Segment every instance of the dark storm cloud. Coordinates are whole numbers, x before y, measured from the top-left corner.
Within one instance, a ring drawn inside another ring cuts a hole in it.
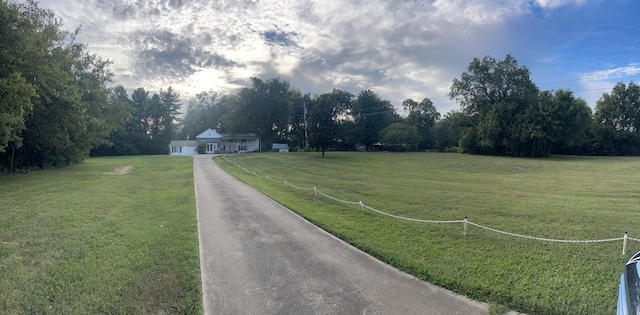
[[[135,66],[139,73],[143,73],[147,76],[186,76],[194,73],[201,68],[210,68],[223,69],[231,67],[240,66],[239,64],[222,56],[204,49],[202,43],[199,42],[198,38],[206,40],[207,36],[201,37],[190,37],[168,31],[158,31],[154,32],[149,31],[138,33],[135,39],[136,45],[138,52]]]

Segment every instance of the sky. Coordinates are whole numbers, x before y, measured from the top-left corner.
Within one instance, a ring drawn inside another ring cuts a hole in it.
[[[452,81],[463,73],[473,59],[490,55],[498,61],[511,54],[530,71],[532,80],[543,90],[570,89],[594,108],[597,100],[618,82],[640,82],[640,0],[352,0],[348,1],[310,0],[40,0],[40,7],[54,10],[64,23],[63,28],[71,30],[82,27],[76,41],[86,43],[89,51],[113,62],[114,82],[130,89],[141,87],[154,92],[170,87],[180,92],[183,100],[207,90],[229,95],[242,86],[250,86],[250,78],[281,78],[302,92],[317,95],[339,88],[356,94],[365,89],[372,90],[398,108],[407,97],[419,101],[429,97],[442,115],[460,106],[448,96]]]

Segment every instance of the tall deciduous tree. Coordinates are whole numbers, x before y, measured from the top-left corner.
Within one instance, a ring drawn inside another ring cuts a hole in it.
[[[108,98],[110,103],[115,107],[121,108],[121,112],[124,117],[123,121],[116,129],[112,131],[108,139],[108,143],[99,146],[91,151],[91,156],[137,155],[144,154],[141,145],[148,139],[146,133],[142,132],[142,140],[136,137],[136,133],[140,130],[136,116],[136,112],[132,102],[122,84],[110,89]]]
[[[527,67],[518,67],[517,60],[508,54],[504,60],[498,61],[491,57],[487,56],[481,60],[476,58],[471,62],[466,71],[458,78],[454,79],[449,96],[460,103],[464,113],[468,115],[473,121],[475,130],[467,132],[462,138],[463,150],[467,152],[518,155],[539,155],[538,146],[533,146],[535,152],[531,152],[531,143],[539,141],[545,136],[540,130],[540,126],[536,125],[536,119],[538,104],[538,89],[530,79],[530,75]]]
[[[198,93],[195,97],[190,99],[187,104],[187,110],[182,121],[182,127],[179,138],[182,139],[194,139],[200,133],[209,128],[215,129],[219,131],[224,131],[221,124],[221,118],[230,111],[231,108],[237,104],[237,97],[234,95],[220,95],[213,91]]]
[[[597,101],[594,117],[594,124],[591,131],[592,139],[592,152],[596,154],[611,155],[636,155],[640,154],[640,86],[632,82],[627,85],[621,82],[615,85],[611,93],[604,93],[602,97]]]
[[[370,90],[363,90],[358,95],[352,104],[350,113],[354,120],[355,128],[359,138],[360,143],[366,146],[367,150],[371,150],[374,144],[378,142],[380,132],[394,122],[400,121],[400,117],[398,116],[390,102],[379,98],[377,94]]]
[[[36,97],[36,91],[34,87],[26,82],[22,76],[18,73],[13,73],[7,78],[0,79],[0,154],[7,153],[7,147],[10,148],[8,165],[8,169],[14,171],[15,150],[22,146],[22,141],[21,132],[26,128],[25,121],[33,108],[32,99]]]
[[[287,131],[289,127],[290,93],[290,87],[288,82],[277,79],[269,79],[266,81],[256,78],[252,78],[252,87],[241,89],[238,95],[238,102],[236,107],[222,118],[222,124],[227,131],[233,133],[237,133],[252,132],[257,134],[261,139],[262,144],[270,147],[273,142],[286,140]]]
[[[435,140],[433,134],[433,128],[437,120],[440,119],[440,114],[435,107],[432,101],[425,97],[420,103],[418,103],[412,99],[403,100],[403,109],[409,112],[405,120],[409,124],[415,126],[420,138],[417,148],[424,149],[433,148],[435,145]]]
[[[436,149],[441,152],[443,151],[464,152],[459,149],[461,137],[469,137],[470,130],[476,130],[473,123],[469,116],[459,111],[453,111],[448,113],[441,119],[436,122],[433,129]],[[475,137],[471,137],[474,139],[473,147],[475,144]]]
[[[26,128],[25,123],[26,117],[31,111],[33,107],[32,99],[36,97],[36,93],[35,88],[26,82],[20,73],[11,73],[7,78],[0,78],[0,153],[4,153],[11,142],[15,148],[19,148],[22,144],[21,132]]]
[[[308,119],[309,129],[309,142],[310,146],[321,150],[323,158],[325,155],[325,150],[335,144],[341,135],[340,126],[340,118],[345,115],[353,96],[349,93],[335,88],[331,93],[323,94],[319,96],[313,101],[309,107],[309,115]]]
[[[9,82],[14,89],[6,89],[3,99],[19,101],[14,106],[22,105],[18,99],[26,99],[24,94],[34,92],[37,97],[29,97],[31,104],[23,109],[31,108],[30,113],[16,126],[23,129],[19,136],[13,135],[8,144],[12,149],[9,157],[0,151],[0,168],[29,167],[61,166],[82,161],[93,147],[109,143],[106,139],[111,131],[117,128],[126,116],[126,108],[108,99],[109,90],[106,86],[111,80],[113,75],[109,70],[110,62],[88,53],[85,45],[76,42],[77,29],[73,34],[60,29],[62,24],[53,11],[40,9],[36,1],[28,0],[24,3],[14,4],[4,1],[0,2],[0,59],[3,65],[0,69],[0,80],[5,83]],[[9,108],[2,108],[0,116],[9,115]]]
[[[581,148],[586,141],[586,136],[592,121],[592,114],[591,109],[583,99],[576,98],[571,91],[560,89],[551,95],[551,92],[544,91],[539,99],[542,107],[543,117],[545,117],[549,132],[551,141],[550,147],[551,153],[558,154],[575,154],[582,153]],[[544,106],[545,103],[549,105]]]
[[[394,123],[381,131],[380,140],[381,143],[386,146],[390,146],[393,151],[403,151],[408,150],[412,151],[417,149],[420,140],[420,136],[417,127],[414,125],[406,123]]]

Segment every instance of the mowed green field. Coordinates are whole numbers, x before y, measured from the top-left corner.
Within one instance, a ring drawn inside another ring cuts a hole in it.
[[[0,314],[202,314],[197,225],[193,180],[192,161],[191,157],[151,156],[145,157],[92,158],[80,165],[17,175],[4,175],[0,177],[0,296]],[[127,174],[105,174],[127,166],[133,166]]]
[[[325,194],[348,201],[358,201],[384,212],[418,219],[461,220],[467,217],[470,221],[508,232],[553,239],[584,240],[618,238],[628,232],[630,237],[640,238],[640,157],[554,157],[546,159],[528,159],[431,153],[347,153],[329,152],[323,160],[318,153],[260,154],[230,155],[226,157],[262,177],[252,175],[220,158],[214,159],[224,169],[326,230],[386,262],[420,278],[479,300],[507,306],[512,309],[533,314],[615,314],[619,275],[630,256],[640,249],[640,242],[629,241],[626,255],[622,255],[623,242],[565,244],[517,238],[469,226],[468,236],[463,236],[463,224],[438,224],[408,222],[376,214],[368,210],[363,213],[358,205],[342,204],[314,194],[308,190],[299,190],[266,180],[264,175],[302,187],[316,187]]]

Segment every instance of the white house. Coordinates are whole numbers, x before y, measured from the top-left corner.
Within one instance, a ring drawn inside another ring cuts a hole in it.
[[[197,144],[195,140],[172,140],[169,146],[169,151],[170,155],[190,155],[197,154]]]
[[[212,129],[208,129],[197,136],[195,140],[172,140],[169,146],[169,155],[186,155],[197,154],[197,146],[202,145],[205,149],[205,153],[209,154],[218,153],[247,152],[252,152],[259,151],[260,147],[260,140],[258,136],[252,133],[235,134],[223,133],[219,133]]]

